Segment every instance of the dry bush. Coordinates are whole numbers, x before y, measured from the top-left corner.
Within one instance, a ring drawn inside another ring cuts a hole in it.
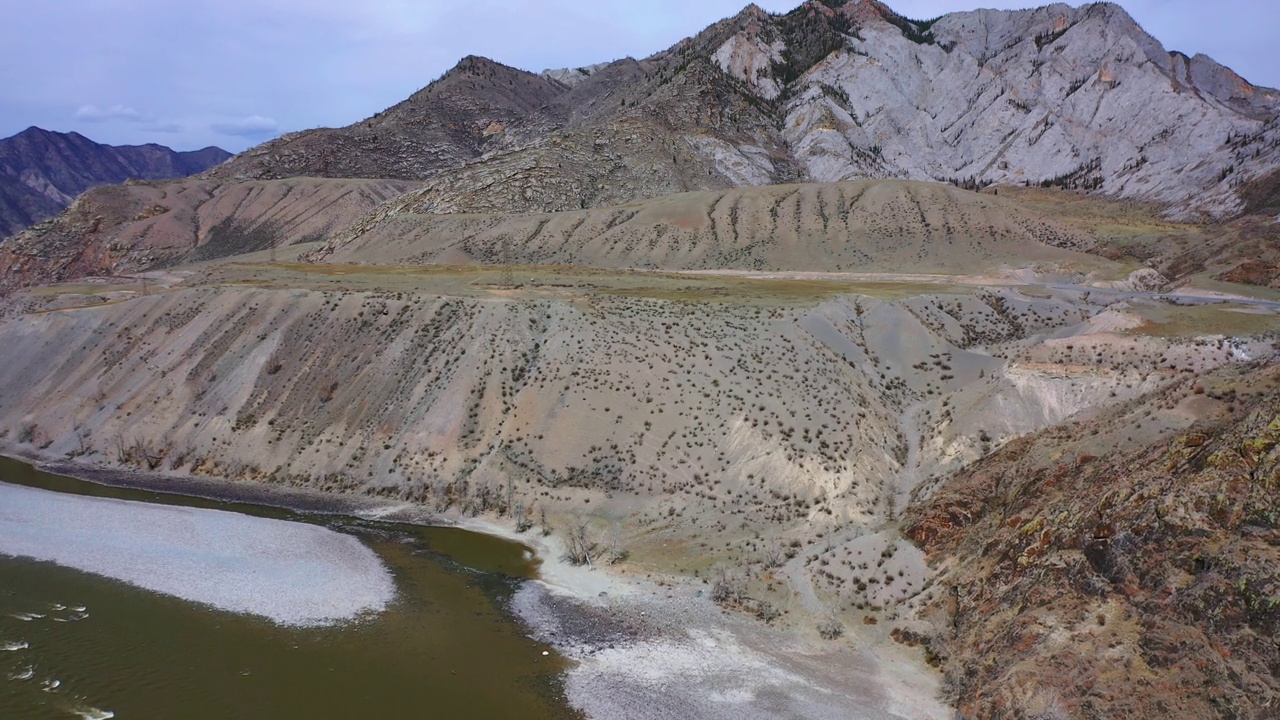
[[[818,624],[817,629],[819,636],[826,640],[835,640],[841,637],[844,633],[844,629],[843,625],[833,613]]]

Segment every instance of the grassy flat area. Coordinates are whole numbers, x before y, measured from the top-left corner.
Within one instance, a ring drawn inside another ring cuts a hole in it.
[[[755,305],[813,305],[835,296],[855,294],[891,299],[924,294],[966,292],[957,286],[919,282],[864,282],[841,280],[707,276],[661,272],[597,269],[569,266],[517,266],[510,269],[514,286],[506,286],[502,267],[490,265],[391,265],[283,263],[249,263],[240,262],[211,267],[194,281],[194,285],[233,286],[349,292],[394,292],[494,299],[568,299],[596,295],[630,297],[683,302],[714,302]]]
[[[1226,303],[1206,305],[1184,306],[1159,304],[1144,304],[1131,310],[1142,316],[1147,323],[1128,332],[1157,337],[1188,337],[1206,335],[1246,336],[1259,334],[1280,329],[1280,320],[1274,312],[1256,307]]]
[[[1002,188],[999,197],[1008,197],[1023,205],[1101,239],[1120,240],[1175,234],[1195,234],[1202,230],[1195,224],[1173,222],[1162,218],[1158,207],[1144,203],[1089,196],[1060,190],[1036,188]]]

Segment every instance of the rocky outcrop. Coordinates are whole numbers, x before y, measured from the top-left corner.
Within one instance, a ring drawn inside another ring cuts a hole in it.
[[[945,685],[964,717],[1092,717],[1273,718],[1280,707],[1277,589],[1277,485],[1280,481],[1280,400],[1274,363],[1230,367],[1183,381],[1090,419],[1024,438],[947,480],[932,498],[908,511],[904,530],[942,566],[922,630],[901,635],[910,642],[923,642],[946,673]],[[1146,435],[1132,450],[1106,452],[1102,449],[1123,436]]]
[[[232,154],[214,147],[192,152],[176,152],[160,145],[114,146],[98,144],[77,133],[56,133],[33,127],[0,142],[0,239],[56,214],[69,205],[80,194],[91,187],[119,183],[129,179],[153,180],[184,177],[202,172],[230,158]]]
[[[731,60],[780,53],[778,41],[748,27],[728,39],[716,52],[723,70],[751,85],[761,97],[774,96],[776,83],[793,75],[781,106],[783,135],[808,178],[831,181],[863,176],[970,180],[982,184],[1045,184],[1159,202],[1178,215],[1227,215],[1243,209],[1235,189],[1244,181],[1268,173],[1280,163],[1280,93],[1255,87],[1206,57],[1190,58],[1166,51],[1117,5],[1102,3],[1079,8],[1057,5],[1024,11],[979,11],[950,14],[926,23],[907,20],[872,0],[830,7],[813,1],[774,22],[781,27],[798,14],[839,31],[840,43],[810,67],[776,64],[769,73]]]
[[[576,68],[547,69],[540,74],[544,77],[553,80],[567,87],[574,87],[600,70],[608,66],[608,62]]]

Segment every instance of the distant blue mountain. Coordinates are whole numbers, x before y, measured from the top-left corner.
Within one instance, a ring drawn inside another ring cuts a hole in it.
[[[182,177],[202,172],[233,157],[227,151],[214,147],[188,152],[179,152],[157,144],[134,146],[112,146],[97,143],[77,133],[59,133],[33,127],[0,141],[0,238],[8,237],[63,210],[81,193],[94,186],[119,183],[129,179],[162,179]]]

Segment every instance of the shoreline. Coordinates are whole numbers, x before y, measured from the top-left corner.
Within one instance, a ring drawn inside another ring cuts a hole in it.
[[[575,664],[562,675],[568,704],[588,718],[688,718],[763,719],[784,715],[821,720],[848,718],[869,720],[950,719],[952,711],[939,699],[937,674],[904,648],[859,637],[856,629],[840,642],[818,641],[799,628],[774,627],[722,609],[710,600],[710,586],[692,578],[662,574],[657,581],[619,569],[572,565],[566,561],[562,538],[532,530],[517,534],[511,524],[493,517],[450,517],[407,502],[213,478],[110,469],[77,462],[51,460],[10,447],[0,447],[0,455],[34,466],[38,470],[104,486],[158,492],[234,504],[243,503],[304,513],[327,514],[428,526],[452,527],[498,537],[523,545],[537,559],[536,576],[522,583],[507,609],[524,624],[532,637],[550,644]]]
[[[378,519],[423,525],[452,526],[457,523],[419,506],[364,496],[338,495],[313,489],[240,482],[209,476],[176,475],[138,470],[120,470],[62,460],[48,460],[36,454],[0,446],[0,456],[31,465],[40,471],[109,487],[162,493],[234,504],[240,503],[268,507],[305,514],[331,514],[364,517],[369,514]]]
[[[383,558],[359,538],[318,524],[296,522],[231,511],[84,495],[0,482],[0,554],[59,565],[233,614],[260,617],[282,626],[315,627],[344,623],[384,611],[398,595],[395,581]]]

